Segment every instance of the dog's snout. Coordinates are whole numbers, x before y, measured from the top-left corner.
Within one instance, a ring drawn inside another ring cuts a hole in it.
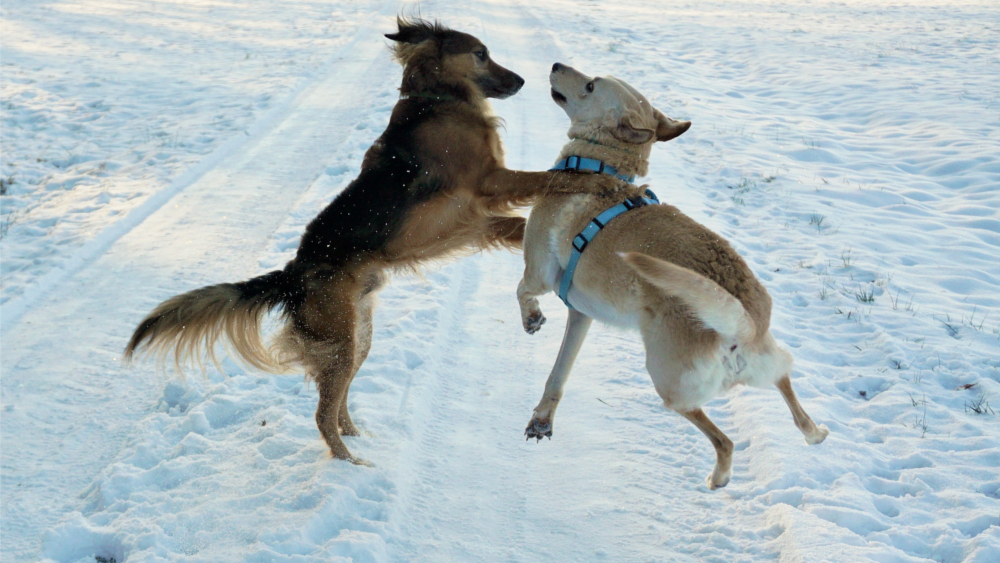
[[[565,66],[558,62],[557,62],[553,64],[552,68],[552,72],[556,72],[559,71],[564,68],[564,67]]]
[[[480,86],[486,96],[501,99],[511,96],[517,93],[525,83],[524,79],[517,74],[495,64],[494,72],[480,80]]]
[[[526,81],[518,74],[509,71],[503,82],[508,95],[512,95],[518,92]]]

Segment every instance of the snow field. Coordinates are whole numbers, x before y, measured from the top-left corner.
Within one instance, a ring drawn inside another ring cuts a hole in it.
[[[766,502],[769,521],[784,522],[793,541],[783,553],[811,554],[802,560],[986,561],[998,554],[1000,451],[995,417],[975,414],[969,407],[998,393],[1000,345],[996,319],[1000,255],[1000,169],[996,160],[1000,111],[996,96],[996,9],[982,4],[959,7],[924,4],[888,7],[873,3],[750,6],[741,4],[657,7],[630,3],[596,7],[563,22],[588,33],[553,32],[579,60],[563,61],[587,69],[612,68],[674,117],[692,119],[693,129],[670,148],[684,163],[667,169],[654,161],[650,177],[661,198],[672,202],[682,189],[704,192],[705,209],[680,206],[727,237],[745,256],[775,298],[774,333],[796,356],[799,375],[794,384],[812,417],[829,425],[833,433],[820,448],[803,451],[786,425],[787,413],[764,392],[743,388],[728,401],[739,436],[749,436],[749,470],[763,486],[729,487],[724,493],[742,502]],[[558,2],[544,8],[552,20],[569,8]],[[598,66],[595,52],[609,59]]]
[[[357,22],[381,2],[332,3],[315,0],[296,0],[281,3],[199,2],[194,0],[81,2],[12,0],[0,8],[4,38],[2,71],[4,155],[0,160],[0,177],[11,183],[2,197],[3,267],[0,300],[6,307],[45,275],[72,259],[73,253],[200,162],[226,142],[236,140],[269,110],[287,104],[287,98],[311,80],[313,73],[352,38]]]
[[[27,310],[14,330],[5,330],[3,341],[3,428],[5,445],[15,435],[21,447],[3,449],[3,553],[28,560],[36,550],[42,531],[64,517],[80,492],[115,457],[136,422],[149,412],[163,382],[152,368],[139,372],[119,368],[120,343],[132,324],[160,300],[174,293],[174,284],[199,285],[221,280],[207,276],[245,277],[242,272],[253,271],[268,240],[258,240],[258,233],[271,233],[282,224],[304,190],[328,170],[324,162],[313,159],[314,152],[337,153],[344,139],[343,131],[358,125],[356,107],[387,95],[386,107],[391,107],[392,86],[374,92],[360,87],[332,97],[336,79],[328,70],[323,75],[275,110],[280,118],[261,130],[250,129],[247,147],[221,146],[212,166],[191,178],[189,183],[168,187],[167,197],[151,208],[139,226],[114,224],[107,229],[113,235],[99,242],[107,249],[89,247],[75,257],[79,271],[54,275],[58,282],[38,293],[46,298]],[[340,72],[339,79],[359,82],[373,64],[388,69],[396,66],[384,56],[384,43],[373,26],[354,29],[356,46],[332,66]],[[393,3],[383,2],[367,19],[389,19],[394,10]],[[189,225],[200,225],[198,232],[184,231]],[[4,304],[5,322],[12,304]],[[154,398],[148,404],[139,397]]]
[[[568,121],[548,97],[547,70],[557,60],[594,74],[614,74],[630,82],[669,115],[695,122],[688,134],[654,151],[648,182],[658,195],[726,237],[743,254],[774,297],[773,331],[797,359],[793,383],[808,413],[833,431],[822,446],[806,447],[777,392],[740,388],[705,410],[736,444],[733,481],[719,492],[704,487],[713,462],[711,446],[693,426],[663,408],[649,381],[638,336],[594,326],[576,365],[549,442],[522,442],[521,435],[558,348],[566,311],[554,295],[542,300],[549,324],[534,337],[521,333],[514,290],[522,268],[520,255],[488,254],[446,264],[417,278],[395,278],[380,296],[372,353],[352,386],[350,409],[366,435],[346,442],[371,468],[331,462],[312,421],[316,391],[299,376],[253,374],[229,362],[183,380],[159,376],[150,364],[122,372],[114,362],[134,322],[164,297],[207,283],[242,279],[280,266],[293,255],[303,226],[356,174],[362,155],[387,122],[400,72],[379,41],[342,37],[353,56],[318,71],[269,126],[223,156],[134,228],[124,229],[52,289],[52,297],[30,301],[3,341],[3,560],[93,563],[97,556],[122,561],[772,561],[987,562],[1000,553],[1000,439],[996,415],[982,408],[1000,392],[1000,196],[997,9],[988,4],[736,2],[661,5],[635,1],[531,4],[495,0],[479,3],[421,2],[421,12],[483,38],[496,59],[528,80],[520,95],[494,105],[506,122],[507,163],[513,168],[546,169],[559,151]],[[369,38],[377,38],[400,5],[371,6]],[[249,29],[274,27],[275,42],[289,30],[263,22],[279,8],[243,12]],[[45,248],[49,236],[33,231],[9,243]],[[338,92],[334,76],[362,90]],[[10,292],[30,292],[30,282],[15,281]],[[45,258],[34,275],[50,270],[57,259]]]

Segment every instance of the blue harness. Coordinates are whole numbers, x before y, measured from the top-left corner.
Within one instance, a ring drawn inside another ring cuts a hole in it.
[[[647,189],[644,197],[637,197],[629,199],[606,210],[593,219],[572,241],[572,252],[568,263],[562,277],[558,293],[559,298],[570,308],[574,309],[568,300],[568,294],[571,287],[574,273],[582,253],[595,236],[614,218],[630,210],[660,203],[657,197],[652,191]],[[619,174],[615,168],[598,160],[575,156],[571,156],[557,163],[551,170],[585,170],[612,175],[630,183],[634,180],[634,176],[629,177]]]

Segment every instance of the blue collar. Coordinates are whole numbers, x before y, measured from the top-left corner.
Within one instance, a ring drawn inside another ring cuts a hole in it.
[[[616,177],[629,183],[634,183],[635,176],[626,176],[618,172],[618,170],[612,166],[606,164],[602,161],[594,159],[577,156],[570,156],[556,163],[549,171],[568,170],[583,170],[606,174]]]

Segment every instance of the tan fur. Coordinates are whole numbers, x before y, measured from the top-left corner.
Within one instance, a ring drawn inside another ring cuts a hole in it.
[[[316,422],[334,457],[355,461],[340,436],[359,434],[347,411],[347,389],[370,350],[375,294],[391,272],[411,272],[432,261],[489,248],[519,248],[523,239],[525,219],[512,212],[544,193],[592,193],[600,200],[623,192],[626,184],[606,176],[506,170],[496,116],[492,116],[486,93],[480,87],[485,78],[508,79],[513,73],[474,53],[484,46],[474,37],[442,28],[401,20],[394,55],[404,67],[402,97],[393,110],[391,123],[408,123],[419,118],[429,92],[446,94],[434,100],[434,117],[420,120],[415,136],[415,159],[438,186],[427,198],[403,210],[400,225],[377,250],[353,254],[332,266],[314,257],[300,263],[303,248],[285,270],[241,283],[250,285],[273,274],[283,285],[252,302],[242,295],[234,283],[201,288],[161,303],[138,327],[125,350],[125,363],[144,350],[163,357],[172,354],[177,365],[208,355],[212,359],[217,341],[227,342],[234,356],[254,368],[278,373],[300,364],[317,386],[320,395]],[[259,326],[268,309],[284,306],[284,326],[270,346],[263,345]],[[379,169],[385,148],[382,137],[365,155],[361,172]],[[413,30],[448,35],[452,49],[446,53],[437,37],[407,43],[401,37]],[[289,293],[302,300],[289,310]],[[411,186],[401,186],[401,198]]]
[[[640,329],[647,352],[647,368],[665,405],[681,413],[708,437],[717,451],[717,466],[708,480],[709,488],[725,486],[731,473],[732,443],[699,407],[736,384],[778,385],[808,443],[821,443],[829,430],[815,425],[798,403],[790,384],[791,356],[779,347],[769,331],[772,300],[745,262],[725,240],[668,204],[636,208],[613,219],[590,241],[577,265],[569,297],[572,307],[562,349],[526,431],[527,437],[551,436],[552,422],[568,373],[592,318],[623,327]],[[680,136],[691,124],[670,119],[657,110],[632,87],[614,77],[592,78],[557,63],[550,78],[554,100],[571,116],[570,141],[558,158],[575,155],[603,160],[625,174],[645,175],[652,144]],[[545,322],[536,296],[556,289],[572,252],[572,240],[592,219],[624,198],[621,194],[612,202],[589,195],[547,194],[539,198],[529,217],[524,236],[525,273],[517,291],[525,330],[533,334]]]
[[[758,337],[756,325],[742,304],[730,293],[708,278],[684,267],[640,253],[619,253],[623,260],[645,280],[662,291],[667,295],[677,297],[683,302],[690,305],[689,309],[698,311],[695,320],[700,322],[704,330],[713,330],[723,337],[735,339],[742,342],[751,342]]]
[[[162,365],[171,355],[178,371],[182,373],[181,365],[207,356],[214,364],[219,365],[215,353],[215,344],[220,340],[226,344],[230,355],[257,369],[274,373],[283,373],[289,369],[290,365],[275,358],[261,338],[259,326],[267,309],[255,309],[238,300],[239,292],[228,283],[202,288],[176,296],[160,304],[147,316],[147,320],[169,314],[169,322],[160,322],[146,335],[147,341],[141,353],[154,358]],[[137,343],[133,342],[127,347],[123,357],[123,363],[130,363],[137,351]]]

